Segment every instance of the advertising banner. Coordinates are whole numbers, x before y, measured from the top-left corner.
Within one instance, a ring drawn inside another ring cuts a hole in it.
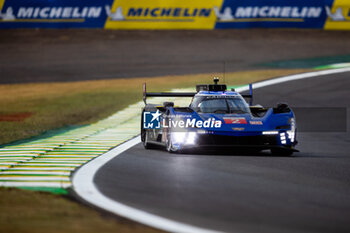
[[[3,28],[87,28],[85,27],[94,28],[103,28],[107,17],[105,7],[112,4],[113,0],[86,0],[82,1],[74,0],[0,0],[0,27]]]
[[[118,29],[218,29],[241,28],[289,28],[350,29],[350,0],[344,0],[239,0],[118,0],[14,0],[0,0],[0,28],[95,28]]]
[[[162,0],[140,0],[136,1],[124,0],[116,0],[113,5],[112,8],[109,12],[105,28],[111,29],[214,29],[216,17],[213,11],[214,7],[222,5],[222,0]]]
[[[323,28],[327,16],[325,7],[331,7],[332,2],[316,0],[277,0],[246,0],[242,1],[236,0],[225,0],[220,8],[214,8],[217,18],[215,28],[250,28],[254,27],[273,28]]]
[[[326,6],[326,10],[328,17],[325,23],[324,29],[340,30],[350,30],[350,1],[348,0],[334,0],[334,3]],[[329,6],[331,5],[332,7]]]

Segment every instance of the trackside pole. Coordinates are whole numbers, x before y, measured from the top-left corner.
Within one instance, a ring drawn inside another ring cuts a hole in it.
[[[147,105],[146,100],[146,83],[143,83],[143,100],[145,104],[146,105]]]

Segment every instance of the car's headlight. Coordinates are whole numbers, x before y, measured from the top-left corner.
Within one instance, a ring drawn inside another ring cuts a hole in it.
[[[195,140],[197,135],[195,132],[189,132],[188,131],[187,136],[186,144],[195,144]]]
[[[196,139],[197,137],[197,133],[195,132],[173,132],[172,135],[173,142],[176,143],[183,144],[187,144],[191,145],[195,144]]]
[[[296,128],[295,120],[294,118],[290,118],[291,130],[289,130],[287,131],[288,137],[292,143],[293,141],[294,143],[295,138],[295,134]]]
[[[186,133],[184,132],[173,132],[172,135],[171,135],[174,142],[175,143],[183,143],[185,139]]]
[[[287,140],[286,142],[286,134],[287,133],[283,132],[281,133],[280,134],[280,139],[282,144],[286,144]]]

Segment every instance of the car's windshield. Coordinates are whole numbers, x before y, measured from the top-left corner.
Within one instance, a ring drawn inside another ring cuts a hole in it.
[[[250,113],[249,107],[248,106],[244,99],[239,96],[195,96],[191,104],[191,106],[195,111],[205,113]]]

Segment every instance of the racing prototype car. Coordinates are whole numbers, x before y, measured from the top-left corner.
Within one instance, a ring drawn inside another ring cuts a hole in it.
[[[265,108],[260,105],[252,105],[253,94],[252,85],[249,85],[249,95],[242,95],[233,89],[228,92],[226,84],[218,84],[219,79],[214,77],[214,84],[196,85],[196,93],[174,93],[170,92],[162,93],[150,93],[146,91],[146,83],[143,87],[143,98],[145,105],[142,112],[141,127],[141,140],[145,148],[148,149],[158,145],[164,146],[170,152],[180,152],[187,149],[196,148],[202,149],[209,148],[226,148],[230,150],[241,149],[252,149],[260,151],[266,149],[270,149],[273,155],[290,155],[297,150],[294,148],[297,143],[296,138],[296,123],[294,114],[290,107],[285,103],[278,103],[276,107],[272,108]],[[147,97],[193,97],[189,107],[176,107],[173,102],[165,102],[161,105],[149,104],[146,101]]]

